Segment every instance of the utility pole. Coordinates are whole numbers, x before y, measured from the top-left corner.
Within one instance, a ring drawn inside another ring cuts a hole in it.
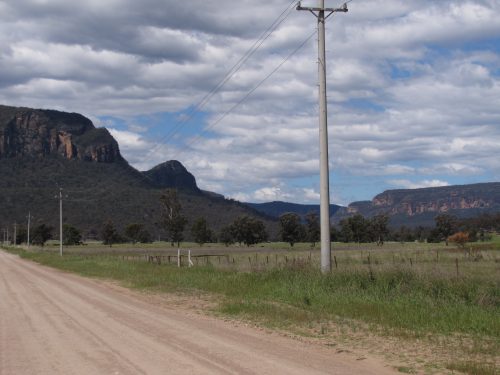
[[[29,249],[30,245],[30,223],[32,218],[33,218],[30,213],[30,210],[27,218],[28,218],[27,236],[27,246]]]
[[[59,207],[60,229],[60,256],[64,255],[63,254],[63,233],[62,214],[62,204],[63,200],[62,189],[61,187],[59,190]]]
[[[14,226],[14,239],[13,237],[14,246],[18,245],[17,244],[17,224],[15,221]]]
[[[319,126],[320,148],[320,201],[321,245],[321,269],[322,273],[327,273],[331,272],[331,251],[330,228],[330,208],[329,185],[329,167],[328,144],[327,109],[326,66],[325,39],[325,22],[334,12],[348,12],[347,5],[345,2],[341,8],[325,8],[325,0],[319,0],[318,7],[302,7],[300,0],[297,6],[297,10],[305,10],[309,11],[317,18],[318,26],[318,62],[319,84]]]

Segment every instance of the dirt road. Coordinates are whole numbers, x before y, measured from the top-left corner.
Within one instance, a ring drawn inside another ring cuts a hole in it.
[[[246,327],[237,327],[233,324],[212,318],[188,313],[184,309],[166,307],[149,302],[135,293],[100,281],[87,279],[41,266],[0,251],[0,375],[47,374],[272,374],[391,374],[396,372],[371,359],[358,360],[353,356],[337,353],[334,349],[306,343]]]

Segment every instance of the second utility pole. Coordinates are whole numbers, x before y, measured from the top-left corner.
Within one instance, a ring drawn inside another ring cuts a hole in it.
[[[30,245],[30,224],[31,220],[33,217],[31,215],[30,210],[27,218],[28,218],[27,236],[27,246],[29,249]]]
[[[60,256],[63,256],[63,233],[62,214],[62,203],[63,201],[62,188],[60,188],[59,195],[59,205],[60,227]]]
[[[328,17],[335,12],[348,12],[346,3],[340,8],[325,8],[324,0],[319,0],[319,7],[302,7],[300,2],[298,3],[297,10],[307,10],[317,17],[318,25],[318,59],[319,81],[319,116],[320,154],[320,229],[321,235],[321,271],[328,274],[331,270],[331,251],[330,228],[330,208],[329,185],[329,167],[328,144],[327,111],[326,78],[325,28],[325,22]]]

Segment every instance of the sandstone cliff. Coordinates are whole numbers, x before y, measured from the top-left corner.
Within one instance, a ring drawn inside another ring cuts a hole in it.
[[[57,111],[10,107],[0,105],[0,159],[22,157],[42,158],[51,155],[58,155],[70,160],[79,160],[108,163],[123,160],[120,154],[118,144],[105,128],[95,128],[91,121],[80,114],[59,112]]]
[[[334,217],[334,221],[338,221],[345,217],[359,213],[367,217],[382,213],[389,215],[399,222],[409,222],[410,217],[412,222],[421,224],[425,222],[432,225],[434,216],[443,213],[449,213],[459,216],[467,216],[484,212],[496,212],[500,210],[500,183],[482,183],[476,184],[405,190],[388,190],[374,197],[371,201],[353,202],[346,208],[339,210]]]
[[[371,203],[373,208],[377,210],[384,210],[390,214],[404,214],[412,216],[428,212],[445,213],[453,210],[476,209],[481,209],[492,208],[500,205],[500,183],[488,183],[484,184],[477,184],[471,185],[409,190],[394,190],[385,192],[376,196]]]

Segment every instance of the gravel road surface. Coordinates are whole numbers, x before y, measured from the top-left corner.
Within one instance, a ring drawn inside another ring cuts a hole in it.
[[[256,329],[193,313],[185,309],[152,302],[140,293],[97,280],[88,279],[39,265],[0,250],[0,375],[49,374],[163,374],[331,374],[395,374],[394,370],[371,358],[359,360],[356,356],[338,352],[333,348],[307,343]]]

